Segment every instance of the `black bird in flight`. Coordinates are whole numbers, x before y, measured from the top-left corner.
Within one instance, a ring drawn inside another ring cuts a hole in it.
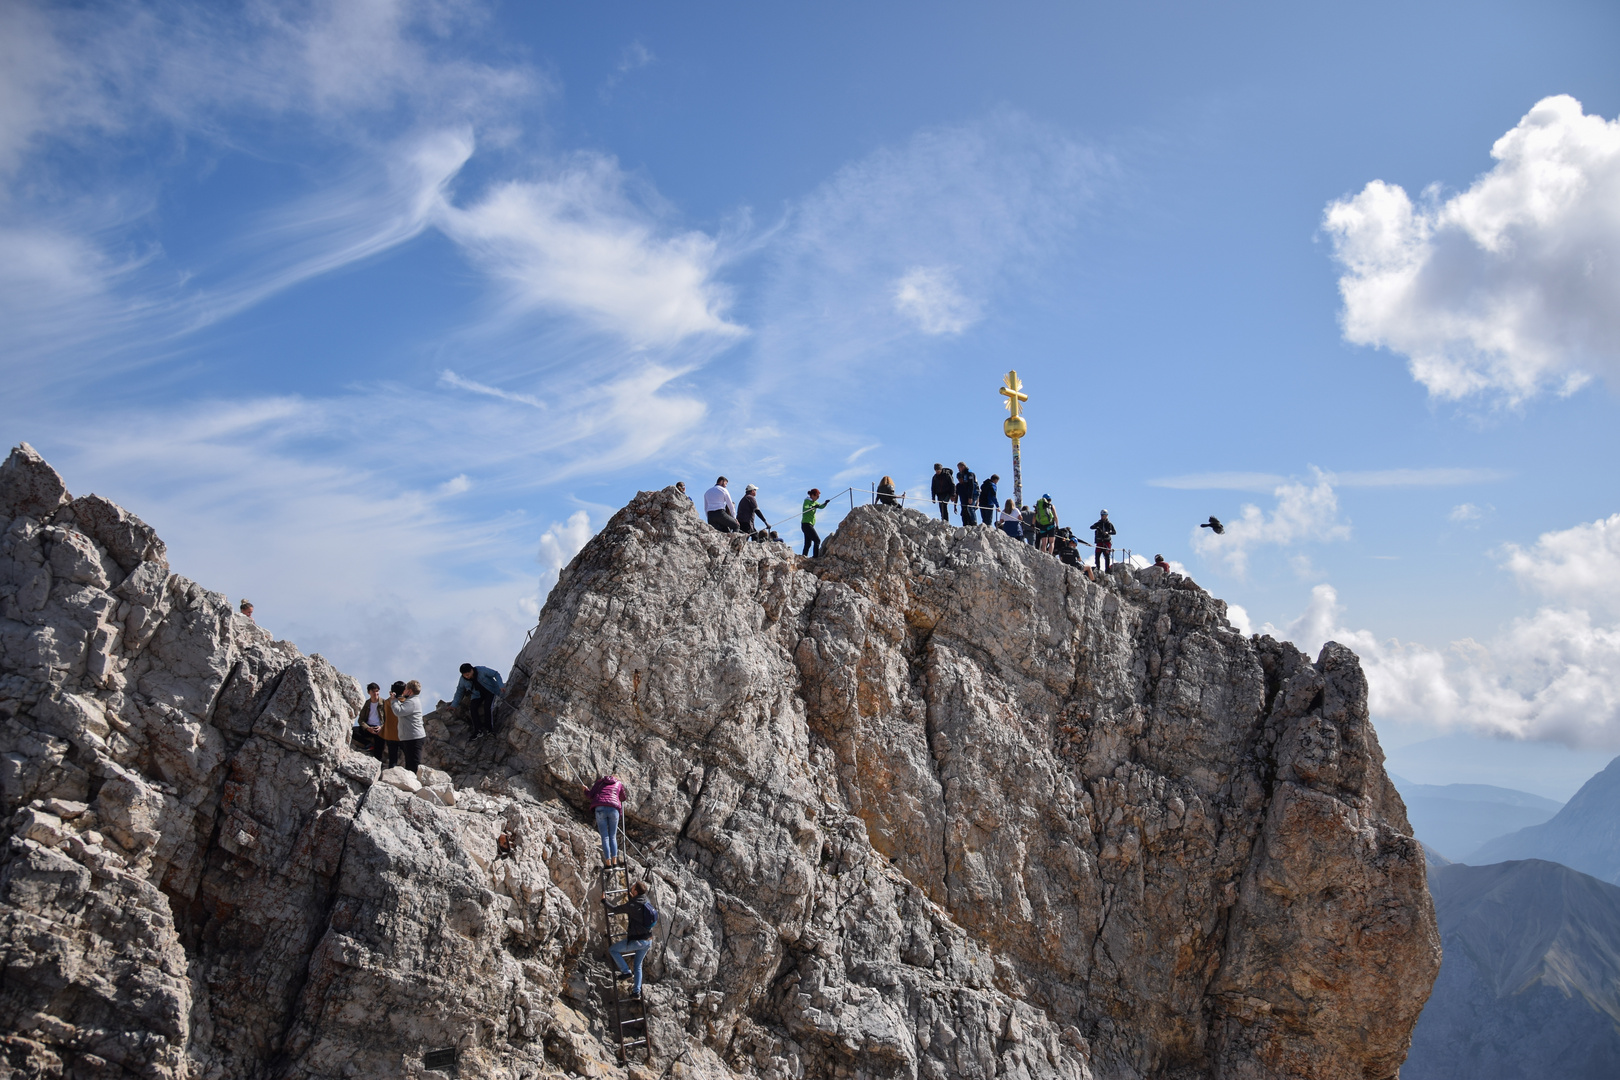
[[[1211,528],[1216,535],[1223,534],[1225,530],[1221,521],[1216,517],[1210,516],[1207,522],[1200,524],[1199,528]]]

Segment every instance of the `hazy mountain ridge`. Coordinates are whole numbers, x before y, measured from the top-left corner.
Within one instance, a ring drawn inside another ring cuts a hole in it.
[[[1490,841],[1473,852],[1467,861],[1477,865],[1519,859],[1541,859],[1554,861],[1611,884],[1620,884],[1620,756],[1590,779],[1552,819]]]
[[[1438,855],[1448,862],[1474,862],[1473,853],[1483,845],[1506,834],[1550,820],[1565,804],[1521,790],[1486,784],[1418,784],[1391,773],[1391,779],[1402,795],[1415,836],[1423,842],[1431,857]]]
[[[1415,1031],[1412,1049],[1402,1073],[1405,1080],[1528,1080],[1551,1076],[1567,1080],[1609,1080],[1620,1073],[1620,889],[1558,864],[1538,859],[1479,866],[1455,865],[1429,869],[1444,950],[1442,970]]]

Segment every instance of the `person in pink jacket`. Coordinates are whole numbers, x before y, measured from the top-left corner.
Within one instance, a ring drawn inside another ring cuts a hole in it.
[[[601,839],[605,865],[616,865],[620,858],[617,846],[617,835],[622,809],[625,787],[614,775],[603,775],[587,792]]]

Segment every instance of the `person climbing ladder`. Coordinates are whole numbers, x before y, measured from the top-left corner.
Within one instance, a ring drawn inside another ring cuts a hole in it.
[[[620,865],[623,859],[618,850],[617,837],[626,787],[614,776],[609,774],[601,777],[586,793],[601,840],[605,867]]]

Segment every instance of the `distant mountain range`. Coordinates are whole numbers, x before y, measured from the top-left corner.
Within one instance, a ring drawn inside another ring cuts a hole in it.
[[[1435,901],[1444,952],[1442,969],[1414,1034],[1412,1049],[1400,1073],[1404,1080],[1613,1080],[1620,1075],[1620,889],[1553,862],[1526,860],[1483,866],[1453,865],[1430,868],[1429,885]]]
[[[1564,804],[1519,790],[1483,784],[1422,785],[1391,775],[1406,805],[1414,833],[1432,855],[1440,855],[1443,861],[1479,862],[1472,854],[1488,841],[1550,820]]]
[[[1620,884],[1620,756],[1586,782],[1571,800],[1549,820],[1488,841],[1466,856],[1466,861],[1475,865],[1527,858],[1554,860],[1605,882]],[[1420,840],[1424,836],[1413,820]],[[1445,852],[1453,860],[1459,857]]]

